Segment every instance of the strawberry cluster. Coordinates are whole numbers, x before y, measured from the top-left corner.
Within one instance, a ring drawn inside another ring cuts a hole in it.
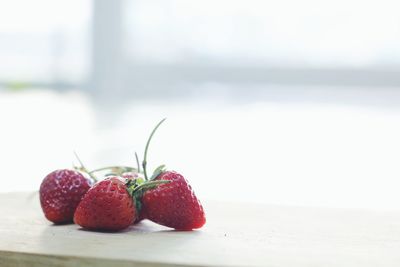
[[[138,164],[137,168],[122,166],[106,167],[91,171],[87,170],[79,159],[81,166],[72,170],[56,170],[45,177],[40,187],[40,200],[42,209],[46,218],[56,224],[74,222],[87,230],[110,231],[120,231],[144,219],[150,220],[161,225],[180,230],[191,230],[201,228],[206,222],[205,214],[202,206],[188,182],[182,175],[174,171],[167,171],[164,165],[158,167],[149,178],[147,171],[147,153],[151,139],[158,128],[165,120],[164,118],[153,130],[147,142],[141,169],[137,155],[136,159]],[[99,182],[95,174],[101,172],[107,172]]]

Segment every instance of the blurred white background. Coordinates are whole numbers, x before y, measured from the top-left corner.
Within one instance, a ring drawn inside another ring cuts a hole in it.
[[[398,1],[330,1],[303,0],[267,1],[228,1],[224,0],[191,2],[176,0],[93,1],[5,0],[0,3],[0,140],[1,192],[37,190],[43,177],[54,169],[71,167],[74,160],[72,151],[77,150],[89,168],[112,164],[135,164],[134,151],[142,155],[147,136],[155,124],[164,117],[169,118],[156,135],[151,147],[149,162],[151,169],[162,163],[186,175],[201,198],[231,201],[273,203],[277,204],[384,209],[400,209],[400,171],[398,167],[400,158],[400,22]]]

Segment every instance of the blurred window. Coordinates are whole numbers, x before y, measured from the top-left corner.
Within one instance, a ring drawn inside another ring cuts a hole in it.
[[[1,3],[0,12],[0,82],[47,83],[80,82],[86,78],[88,70],[88,36],[92,2],[88,0],[75,0],[63,1],[41,0],[30,1],[18,0],[8,0]]]
[[[400,2],[396,0],[330,0],[326,1],[312,0],[248,0],[244,1],[218,0],[189,1],[185,0],[78,0],[62,1],[40,0],[35,1],[7,0],[0,7],[0,83],[10,81],[50,84],[54,87],[64,83],[81,84],[89,79],[91,73],[96,88],[98,83],[106,89],[121,80],[122,87],[136,83],[144,84],[154,82],[156,76],[162,83],[185,78],[191,81],[213,80],[232,81],[282,82],[293,80],[296,85],[301,79],[329,84],[341,79],[354,84],[361,82],[373,85],[386,80],[389,85],[400,85],[398,71],[400,67]],[[92,12],[95,18],[92,29]],[[94,41],[91,47],[90,42],[92,35]],[[355,74],[351,70],[362,71]]]
[[[339,68],[359,68],[381,66],[400,66],[400,0],[332,0],[328,1],[312,0],[248,0],[244,1],[218,0],[189,1],[183,0],[136,0],[127,2],[125,26],[128,44],[127,48],[131,61],[158,64],[188,62],[200,64],[240,64],[282,67]]]

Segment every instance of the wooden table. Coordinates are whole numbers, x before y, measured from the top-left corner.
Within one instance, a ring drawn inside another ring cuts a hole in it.
[[[0,194],[0,267],[17,266],[60,266],[182,266],[272,266],[276,267],[363,266],[400,266],[400,212],[386,212],[276,206],[241,204],[205,203],[208,221],[205,227],[199,231],[185,232],[178,232],[145,221],[121,233],[105,233],[85,231],[74,225],[55,226],[44,219],[38,203],[37,195],[30,193]]]

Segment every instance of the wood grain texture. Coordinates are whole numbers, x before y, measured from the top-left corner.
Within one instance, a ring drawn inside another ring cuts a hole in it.
[[[43,217],[36,194],[14,193],[0,195],[0,267],[19,266],[55,266],[59,267],[72,266],[113,266],[117,267],[134,266],[272,266],[276,267],[363,266],[400,266],[400,213],[390,212],[273,206],[218,203],[205,203],[208,221],[205,227],[199,231],[179,232],[145,221],[121,233],[103,233],[86,231],[75,225],[54,226]]]

